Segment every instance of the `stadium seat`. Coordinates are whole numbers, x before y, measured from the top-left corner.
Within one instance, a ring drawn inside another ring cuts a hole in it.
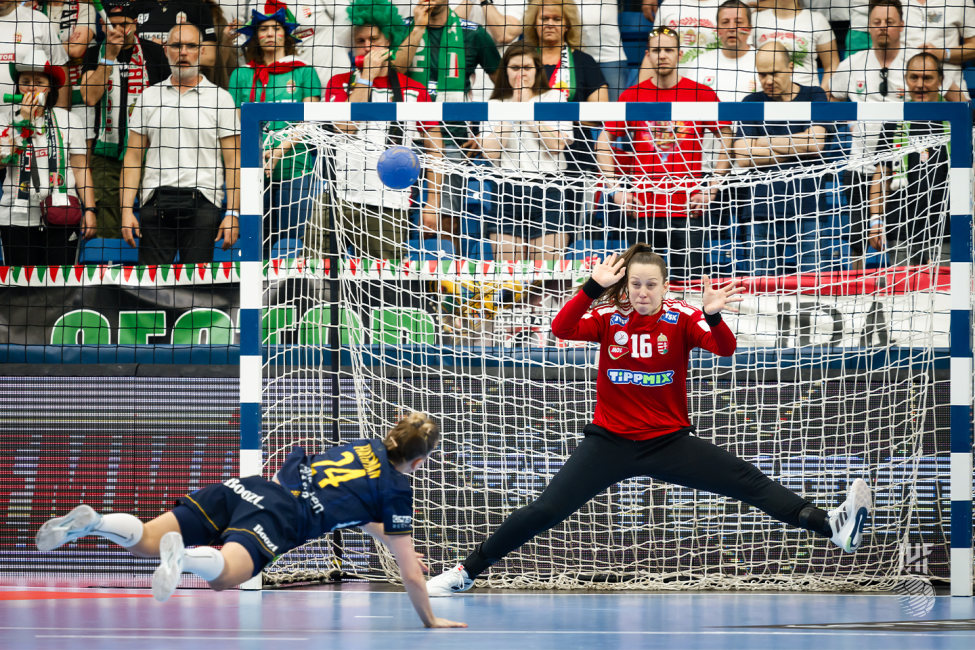
[[[963,77],[969,89],[969,93],[975,92],[975,68],[968,67],[970,68],[963,69]]]
[[[450,240],[444,240],[436,238],[421,240],[414,238],[408,242],[407,251],[411,260],[425,260],[454,257],[455,253],[453,245]]]
[[[493,259],[493,250],[489,241],[483,237],[481,230],[481,217],[465,214],[460,223],[459,243],[460,241],[460,254],[466,258],[475,259]]]
[[[494,259],[493,252],[493,245],[489,240],[483,239],[467,239],[465,242],[464,256],[469,259],[476,260],[483,260],[490,261]]]
[[[883,268],[889,266],[888,253],[885,251],[878,251],[871,246],[867,244],[864,265],[864,269],[874,269]]]
[[[213,262],[229,262],[240,259],[240,250],[239,241],[231,248],[227,250],[222,249],[223,242],[222,240],[215,242]]]
[[[298,257],[304,243],[299,239],[280,239],[273,244],[271,252],[271,259],[292,259]]]
[[[565,254],[565,259],[572,260],[581,260],[595,255],[601,257],[606,254],[614,252],[621,252],[626,250],[627,246],[626,242],[621,240],[581,239],[572,243],[567,250]]]
[[[130,247],[123,239],[110,239],[94,238],[83,242],[79,257],[79,264],[117,264],[132,265],[138,263],[138,249]]]
[[[465,212],[475,214],[480,213],[482,202],[482,194],[481,181],[476,178],[468,178],[467,195],[465,205]]]

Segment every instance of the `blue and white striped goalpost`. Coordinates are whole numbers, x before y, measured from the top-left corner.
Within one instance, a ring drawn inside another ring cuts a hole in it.
[[[520,120],[582,121],[668,121],[673,119],[703,121],[861,121],[888,122],[906,120],[948,121],[951,125],[950,220],[951,247],[950,396],[951,596],[973,596],[973,431],[972,427],[973,383],[972,257],[974,200],[973,193],[972,109],[968,103],[792,103],[447,103],[298,103],[244,104],[241,112],[240,309],[238,318],[240,351],[240,476],[260,475],[262,468],[262,391],[263,365],[261,331],[263,283],[262,259],[263,157],[261,146],[261,123],[265,121],[505,121]],[[245,589],[261,589],[259,575],[241,586]]]

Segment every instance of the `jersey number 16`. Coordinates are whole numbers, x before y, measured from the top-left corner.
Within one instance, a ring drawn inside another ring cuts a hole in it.
[[[651,358],[653,351],[653,345],[651,335],[647,334],[643,334],[638,336],[634,335],[631,339],[631,348],[633,358]]]

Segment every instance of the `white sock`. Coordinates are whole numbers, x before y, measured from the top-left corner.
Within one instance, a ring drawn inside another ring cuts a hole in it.
[[[102,515],[102,522],[90,533],[104,538],[126,548],[133,546],[141,540],[143,533],[143,523],[135,516],[125,513],[111,513]]]
[[[207,545],[184,550],[183,571],[195,574],[209,582],[218,578],[224,569],[225,561],[220,551]]]

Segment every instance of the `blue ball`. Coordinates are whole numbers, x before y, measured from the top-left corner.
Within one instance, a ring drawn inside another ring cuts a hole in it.
[[[391,189],[398,190],[406,189],[418,180],[421,170],[419,159],[411,149],[403,146],[394,146],[389,148],[380,156],[377,167],[379,177],[385,186]]]

